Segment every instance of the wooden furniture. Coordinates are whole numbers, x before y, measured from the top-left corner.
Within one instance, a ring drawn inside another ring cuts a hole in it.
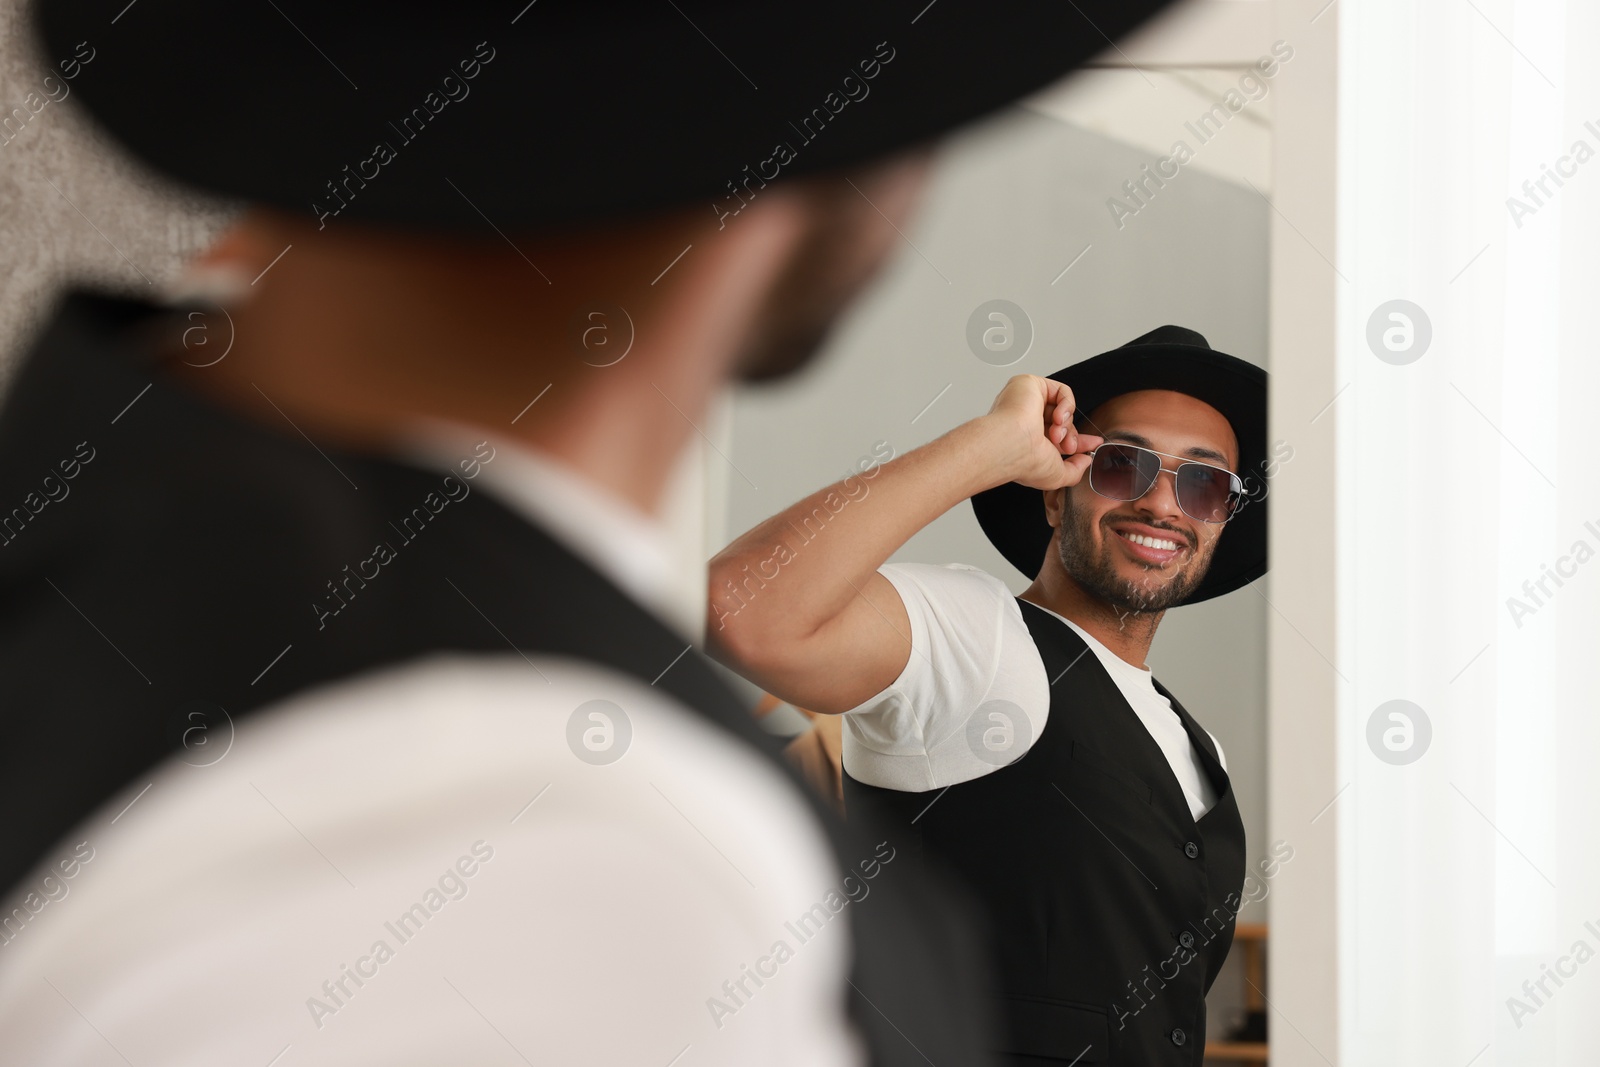
[[[1267,1006],[1263,992],[1265,988],[1265,953],[1268,927],[1260,923],[1238,923],[1234,935],[1234,949],[1242,954],[1245,984],[1244,1001],[1247,1019],[1253,1016],[1264,1020]],[[1205,1043],[1205,1061],[1206,1065],[1238,1064],[1265,1065],[1269,1059],[1267,1041],[1212,1039]]]

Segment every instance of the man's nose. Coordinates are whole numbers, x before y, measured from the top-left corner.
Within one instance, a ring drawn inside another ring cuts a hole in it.
[[[1163,466],[1158,473],[1152,486],[1137,502],[1150,512],[1174,516],[1182,514],[1176,498],[1176,472]]]

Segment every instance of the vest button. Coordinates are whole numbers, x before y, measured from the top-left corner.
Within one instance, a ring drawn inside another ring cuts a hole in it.
[[[1187,1037],[1185,1031],[1180,1028],[1174,1028],[1169,1035],[1172,1042],[1175,1046],[1181,1046],[1185,1044]]]
[[[1178,940],[1181,946],[1186,949],[1193,949],[1195,942],[1195,938],[1193,934],[1188,931],[1184,931],[1179,935]]]
[[[1186,843],[1183,847],[1185,855],[1191,859],[1197,859],[1200,853],[1200,848],[1195,842],[1191,841]]]

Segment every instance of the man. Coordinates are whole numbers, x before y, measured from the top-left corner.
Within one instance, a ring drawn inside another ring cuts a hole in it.
[[[801,364],[892,245],[922,177],[925,140],[1060,76],[1156,4],[819,6],[776,18],[705,5],[217,5],[125,0],[37,8],[47,57],[98,46],[74,93],[117,140],[158,172],[252,204],[186,283],[218,300],[167,307],[80,291],[68,296],[18,370],[0,425],[0,673],[7,691],[0,855],[0,1044],[15,1063],[714,1063],[923,1063],[920,1047],[981,1063],[985,1022],[967,992],[977,962],[958,910],[944,893],[924,892],[893,840],[830,823],[691,646],[697,611],[675,594],[664,488],[716,392],[728,379],[772,377]],[[1004,50],[1007,63],[952,69]]]
[[[1147,669],[1145,659],[1165,610],[1237,589],[1266,571],[1265,502],[1247,500],[1241,472],[1265,462],[1266,376],[1259,368],[1210,348],[1199,333],[1168,325],[1051,376],[1011,378],[988,413],[874,471],[871,495],[853,508],[827,514],[828,537],[805,542],[796,534],[843,484],[816,493],[739,538],[712,561],[709,635],[715,652],[777,695],[811,709],[844,714],[844,792],[847,814],[878,800],[893,808],[927,852],[957,871],[983,900],[993,929],[1006,1053],[1014,1063],[1199,1064],[1203,1055],[1206,993],[1228,951],[1243,881],[1244,833],[1219,746]],[[1016,599],[999,579],[972,567],[884,563],[917,530],[969,496],[986,536],[1033,583]],[[777,550],[784,567],[770,582],[748,568]]]

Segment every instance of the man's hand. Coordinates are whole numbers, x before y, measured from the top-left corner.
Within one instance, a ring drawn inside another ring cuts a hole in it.
[[[1012,377],[999,393],[984,420],[990,424],[992,438],[999,453],[996,457],[997,466],[1010,475],[1006,479],[1044,490],[1077,485],[1093,458],[1086,454],[1104,442],[1101,437],[1076,433],[1072,423],[1076,401],[1070,388],[1055,380],[1033,375],[1020,375]]]

